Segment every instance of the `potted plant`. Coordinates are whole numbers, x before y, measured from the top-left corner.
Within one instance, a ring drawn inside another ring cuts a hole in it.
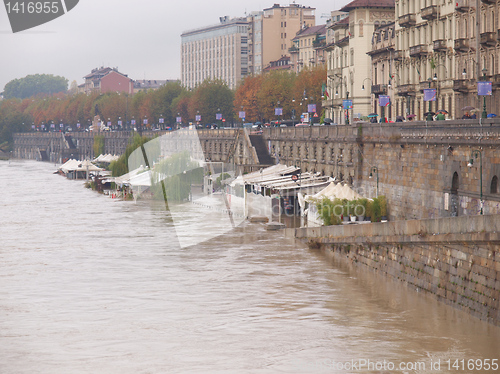
[[[365,198],[361,198],[356,201],[355,212],[356,216],[358,217],[358,221],[364,221],[367,211],[367,206],[368,200]]]
[[[372,210],[371,221],[374,222],[380,222],[381,218],[381,213],[380,202],[378,198],[374,198],[372,204],[371,208]]]

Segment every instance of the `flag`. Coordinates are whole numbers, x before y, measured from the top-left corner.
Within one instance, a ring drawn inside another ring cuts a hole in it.
[[[322,95],[328,97],[329,99],[329,96],[326,85],[323,82],[322,87]]]

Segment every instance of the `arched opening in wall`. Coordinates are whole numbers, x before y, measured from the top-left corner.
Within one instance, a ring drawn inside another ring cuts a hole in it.
[[[492,194],[498,194],[498,178],[495,174],[492,179],[491,181],[490,192]]]
[[[458,216],[458,203],[459,201],[458,196],[459,180],[458,173],[454,172],[452,179],[451,194],[450,209],[451,207],[451,216]]]
[[[353,183],[353,177],[350,175],[348,179],[349,186],[350,185],[354,184]]]

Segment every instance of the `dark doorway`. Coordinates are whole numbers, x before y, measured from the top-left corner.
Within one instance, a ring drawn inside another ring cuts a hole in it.
[[[451,208],[451,216],[455,217],[458,216],[458,209],[459,201],[458,197],[459,179],[458,174],[456,171],[453,175],[452,181],[451,194],[451,202],[450,200]]]
[[[496,176],[495,175],[492,179],[491,183],[490,192],[492,194],[497,194],[498,192],[498,177]]]

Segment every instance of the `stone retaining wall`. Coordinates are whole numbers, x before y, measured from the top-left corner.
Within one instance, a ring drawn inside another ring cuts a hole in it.
[[[500,215],[495,215],[404,221],[362,225],[350,225],[293,229],[287,229],[287,236],[297,238],[307,242],[312,247],[322,248],[332,252],[335,257],[386,275],[395,280],[403,281],[410,287],[430,294],[442,301],[490,323],[500,326]]]

